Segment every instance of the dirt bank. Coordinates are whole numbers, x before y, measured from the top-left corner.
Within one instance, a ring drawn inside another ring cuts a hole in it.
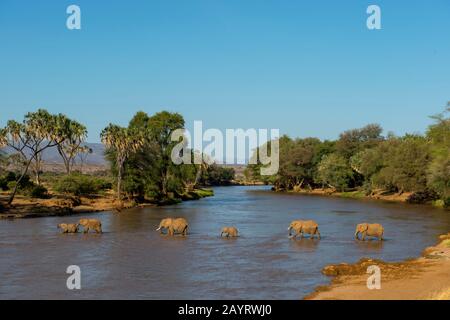
[[[321,273],[334,277],[330,285],[318,287],[314,293],[304,298],[310,300],[414,300],[437,299],[450,299],[450,233],[440,237],[440,243],[424,250],[422,257],[397,263],[388,263],[378,260],[373,260],[365,258],[354,264],[348,264],[344,263],[326,266]],[[369,276],[366,272],[369,265],[376,265],[380,267],[381,273],[381,289],[368,290],[366,282]]]
[[[0,219],[8,219],[29,218],[55,216],[60,216],[105,211],[116,211],[129,208],[137,205],[133,202],[129,201],[125,201],[120,204],[116,201],[114,197],[105,195],[107,196],[85,197],[54,197],[50,199],[37,199],[21,196],[17,196],[11,206],[6,207],[4,211],[0,213]]]
[[[139,203],[128,200],[117,201],[113,192],[106,193],[102,195],[98,195],[89,197],[74,197],[58,195],[54,195],[48,199],[39,199],[27,197],[19,195],[15,197],[13,204],[9,206],[4,205],[7,199],[7,194],[0,194],[0,204],[2,204],[0,214],[0,219],[10,219],[31,218],[55,216],[62,216],[96,212],[107,211],[119,212],[123,210],[135,207],[144,207],[174,204],[184,201],[195,200],[214,195],[213,191],[209,189],[196,189],[185,194],[179,199],[173,199],[169,201],[157,203],[153,202]]]

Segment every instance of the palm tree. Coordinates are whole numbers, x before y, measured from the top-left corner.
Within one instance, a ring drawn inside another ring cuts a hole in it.
[[[24,162],[24,166],[12,192],[8,201],[8,205],[12,203],[16,194],[19,185],[28,172],[29,168],[33,161],[35,162],[35,168],[40,169],[41,153],[48,148],[56,146],[64,142],[65,138],[64,133],[59,124],[56,116],[52,115],[42,108],[37,111],[28,113],[21,124],[13,120],[8,121],[6,127],[0,130],[0,147],[8,146],[14,150],[21,157]],[[36,182],[39,183],[39,170],[36,170]]]
[[[143,144],[143,139],[136,133],[131,130],[115,125],[111,124],[101,132],[101,140],[103,144],[114,152],[117,168],[117,198],[120,202],[121,198],[121,187],[123,175],[123,171],[125,162],[131,154],[136,152]]]
[[[85,126],[60,114],[58,117],[58,121],[66,138],[62,143],[57,146],[58,152],[62,157],[67,174],[70,174],[74,163],[75,157],[84,150],[82,144],[85,140],[87,135],[87,130]]]

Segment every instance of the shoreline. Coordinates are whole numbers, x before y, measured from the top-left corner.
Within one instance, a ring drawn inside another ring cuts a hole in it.
[[[327,197],[332,197],[336,198],[358,200],[373,201],[377,201],[391,203],[397,203],[411,205],[429,206],[433,208],[449,211],[450,208],[442,207],[434,205],[430,202],[426,203],[412,203],[408,201],[409,197],[414,193],[412,192],[394,193],[389,193],[382,190],[378,190],[373,192],[369,195],[365,195],[363,191],[359,190],[355,190],[346,192],[341,192],[331,189],[312,189],[280,190],[276,190],[272,189],[273,192],[281,193],[305,195]]]
[[[352,264],[343,263],[328,265],[322,269],[322,273],[332,277],[330,284],[316,287],[315,291],[302,299],[307,300],[450,300],[450,233],[439,237],[439,243],[425,249],[420,257],[413,259],[408,259],[401,262],[385,262],[381,260],[363,258],[356,263]],[[378,265],[381,271],[381,289],[369,290],[366,283],[369,276],[366,268],[371,265]]]
[[[83,196],[78,197],[70,196],[55,195],[47,199],[32,198],[24,196],[18,195],[11,206],[7,207],[2,211],[0,211],[0,220],[9,219],[21,219],[47,217],[62,216],[67,216],[111,211],[116,212],[133,208],[137,208],[154,207],[177,204],[186,201],[197,200],[214,195],[212,189],[208,189],[200,188],[185,194],[179,199],[171,199],[161,203],[151,202],[136,203],[134,200],[123,200],[119,203],[114,196],[110,194],[104,195],[94,195],[89,197]]]

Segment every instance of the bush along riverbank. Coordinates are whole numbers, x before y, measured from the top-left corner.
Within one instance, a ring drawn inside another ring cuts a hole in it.
[[[425,249],[421,257],[401,262],[389,263],[380,260],[365,258],[354,264],[341,263],[324,267],[322,273],[333,278],[330,285],[317,287],[315,292],[304,298],[318,300],[324,299],[343,300],[424,300],[450,300],[450,279],[449,275],[450,265],[450,233],[440,236],[439,244]],[[367,286],[367,280],[370,275],[366,272],[368,267],[374,265],[380,268],[381,279],[380,288],[370,290]]]
[[[275,191],[286,191],[303,192],[357,198],[383,199],[413,203],[428,203],[440,207],[450,208],[450,106],[441,114],[434,116],[434,124],[430,125],[424,135],[410,134],[398,137],[391,133],[382,136],[383,130],[378,124],[370,124],[362,128],[349,130],[342,133],[337,140],[322,140],[315,138],[300,138],[294,139],[283,135],[279,140],[279,169],[277,174],[270,176],[260,176],[260,170],[264,165],[257,161],[258,149],[254,152],[251,163],[244,174],[249,181],[262,181],[273,185]],[[269,151],[271,146],[265,146]]]
[[[9,194],[7,190],[0,193],[0,219],[29,218],[72,215],[75,214],[108,211],[119,212],[129,208],[138,207],[170,205],[177,204],[183,201],[196,200],[215,195],[212,189],[197,188],[180,194],[169,194],[166,199],[141,199],[125,198],[117,200],[115,190],[111,189],[111,185],[112,178],[84,175],[76,173],[68,176],[43,173],[41,185],[37,186],[27,178],[21,180],[26,182],[20,187],[13,203],[9,205],[6,204]]]

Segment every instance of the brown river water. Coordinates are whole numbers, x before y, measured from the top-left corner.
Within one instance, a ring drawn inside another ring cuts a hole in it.
[[[321,274],[321,268],[330,263],[355,262],[363,256],[395,261],[418,256],[425,247],[434,244],[438,235],[450,231],[450,213],[429,207],[325,197],[275,193],[269,191],[268,187],[217,187],[214,197],[167,207],[135,209],[118,214],[106,212],[83,216],[101,219],[104,231],[102,235],[90,234],[62,235],[56,229],[57,223],[77,221],[81,216],[59,217],[0,221],[0,299],[224,299],[299,299],[313,291],[316,286],[328,283],[329,279]],[[287,234],[287,227],[292,219],[315,219],[319,224],[322,240],[289,240]],[[168,216],[185,217],[190,222],[190,232],[186,238],[164,236],[155,231],[160,219]],[[380,243],[376,241],[356,242],[353,238],[355,224],[366,221],[383,223],[386,241]],[[81,290],[68,290],[66,286],[68,265],[78,265],[81,270]],[[236,225],[242,236],[235,239],[221,239],[219,235],[221,226]]]

